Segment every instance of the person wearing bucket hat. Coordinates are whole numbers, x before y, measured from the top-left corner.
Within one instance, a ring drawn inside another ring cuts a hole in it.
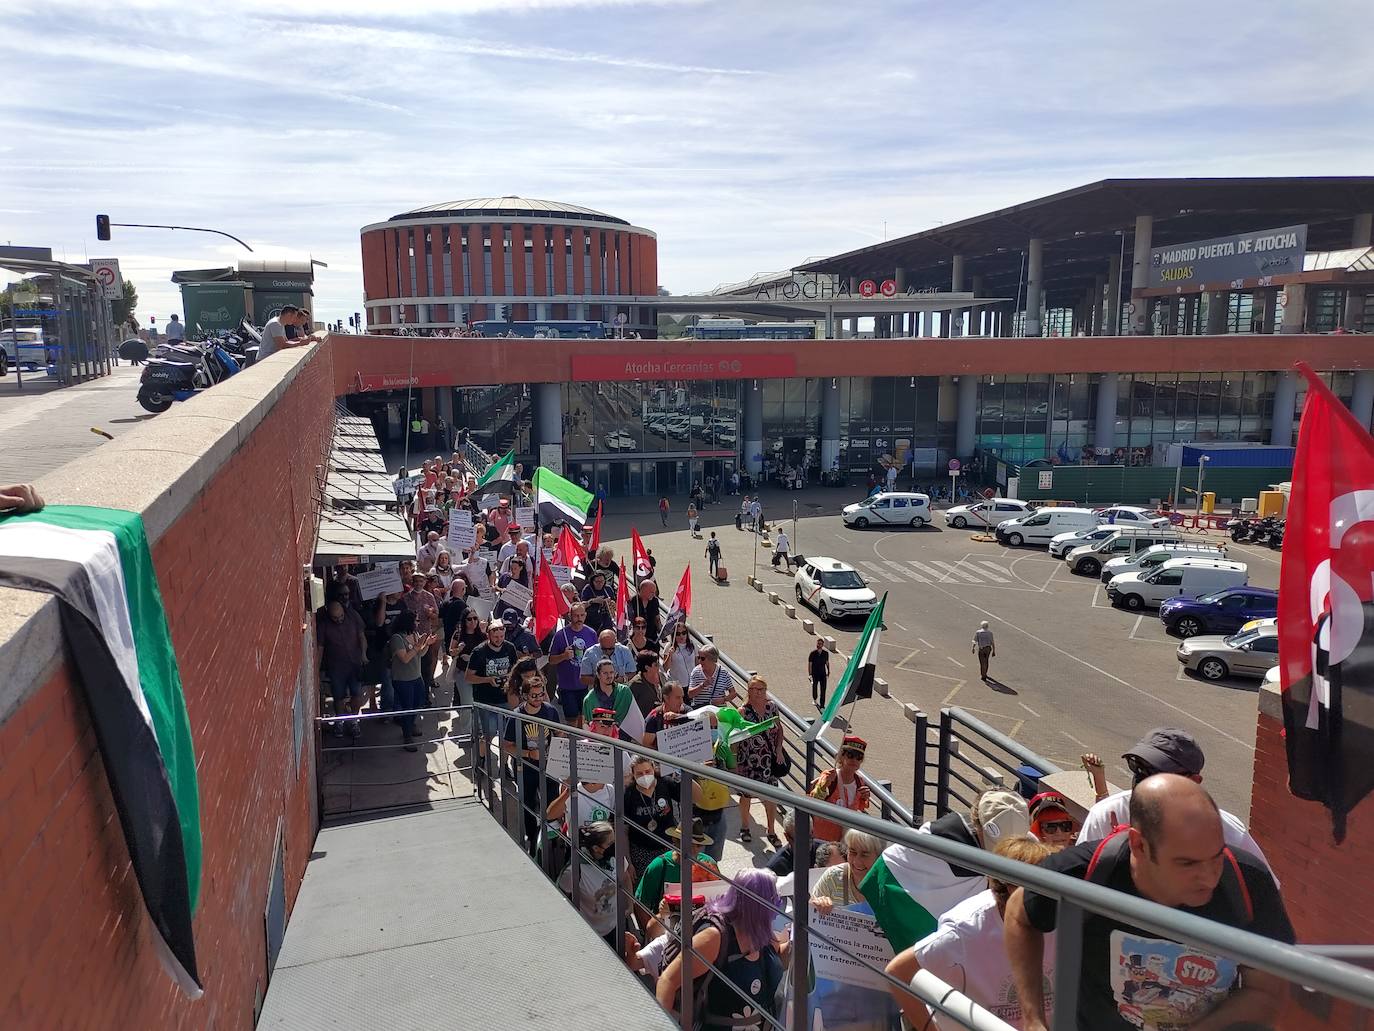
[[[1121,755],[1132,775],[1133,785],[1156,773],[1174,773],[1200,784],[1206,759],[1204,752],[1193,736],[1184,729],[1164,726],[1153,729]],[[1078,843],[1101,840],[1109,836],[1115,828],[1128,824],[1130,790],[1121,790],[1096,803],[1086,814],[1076,839]],[[1249,833],[1244,821],[1225,810],[1219,810],[1226,845],[1234,850],[1241,849],[1257,857],[1266,867],[1270,865],[1258,844]]]
[[[651,861],[641,877],[635,893],[637,902],[651,914],[656,911],[663,896],[665,884],[682,882],[681,859],[681,840],[683,832],[681,826],[674,826],[665,832],[665,836],[678,843],[677,847],[666,852]],[[702,850],[711,845],[714,840],[707,834],[700,818],[694,818],[690,832],[691,843],[696,853],[692,868],[691,882],[720,879],[719,869],[715,861]]]

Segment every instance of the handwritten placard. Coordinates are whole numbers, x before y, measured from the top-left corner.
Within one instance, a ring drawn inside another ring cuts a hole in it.
[[[450,518],[448,541],[450,551],[464,551],[469,550],[476,544],[476,529],[471,523],[469,514],[469,522],[465,525]]]
[[[383,594],[393,594],[402,592],[403,588],[398,563],[388,563],[379,565],[372,570],[357,575],[362,600],[371,600]]]
[[[611,783],[615,776],[613,747],[578,738],[577,743],[577,770],[579,782],[587,783]],[[558,780],[566,780],[571,776],[569,738],[565,736],[554,736],[549,743],[546,765],[547,775]]]
[[[842,908],[836,908],[824,916],[813,909],[810,915],[810,926],[831,940],[825,942],[817,935],[810,935],[810,950],[816,976],[838,982],[885,992],[887,984],[880,973],[893,957],[893,950],[887,938],[878,927],[875,916]]]
[[[561,586],[572,582],[572,572],[569,566],[550,563],[548,567],[554,578],[556,584]]]
[[[714,757],[711,726],[705,721],[683,719],[664,726],[656,735],[656,748],[666,753],[690,761],[704,763]]]
[[[515,519],[517,524],[524,530],[534,529],[535,525],[535,511],[533,507],[519,507],[515,509]]]
[[[516,581],[512,580],[501,591],[501,599],[507,604],[527,614],[532,600],[532,593],[528,588]]]

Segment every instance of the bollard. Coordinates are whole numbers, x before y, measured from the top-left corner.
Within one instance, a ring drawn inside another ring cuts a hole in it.
[[[791,604],[786,604],[783,606],[785,614],[788,618],[795,618],[795,606]]]
[[[809,634],[815,634],[815,625],[813,619],[802,619],[802,626],[805,632]]]
[[[767,594],[770,604],[777,605],[781,602],[777,592],[769,592]]]
[[[758,593],[763,593],[764,589],[764,585],[761,581],[755,580],[752,586]]]
[[[888,683],[884,678],[874,677],[874,692],[885,698],[891,697],[890,692],[890,688]]]
[[[756,581],[754,576],[752,574],[747,577],[747,584],[751,587],[755,586]]]
[[[833,636],[825,636],[823,639],[825,643],[826,650],[833,653],[837,651],[837,645]]]

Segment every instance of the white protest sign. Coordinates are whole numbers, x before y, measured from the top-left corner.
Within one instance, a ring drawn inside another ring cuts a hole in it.
[[[473,584],[476,588],[481,599],[493,605],[497,597],[493,586],[488,578],[484,576],[478,576]]]
[[[383,594],[400,593],[403,589],[398,563],[386,563],[378,566],[370,571],[357,574],[362,600],[371,600]]]
[[[701,896],[707,901],[724,895],[731,886],[729,882],[717,879],[702,881],[694,881],[692,885],[692,893],[694,897]],[[681,897],[681,882],[667,882],[664,886],[663,897],[674,896]]]
[[[535,511],[533,507],[519,507],[515,509],[515,522],[524,530],[535,528]]]
[[[561,586],[572,582],[572,572],[569,566],[550,563],[548,567],[554,577],[555,583]]]
[[[872,915],[836,907],[826,916],[812,909],[810,916],[810,927],[835,943],[831,944],[814,934],[809,937],[811,957],[816,977],[884,992],[888,984],[879,973],[893,957],[892,947]]]
[[[393,484],[393,488],[398,497],[407,497],[413,495],[419,485],[423,482],[423,478],[418,476],[406,477],[396,479]]]
[[[492,494],[484,494],[479,498],[478,507],[484,511],[499,507],[501,499],[500,495]]]
[[[502,589],[501,598],[507,604],[527,613],[533,599],[531,591],[526,587],[515,581],[511,581]]]
[[[476,528],[471,524],[470,514],[464,513],[468,518],[467,525],[452,517],[459,514],[455,511],[451,516],[449,525],[448,544],[451,551],[469,550],[476,544]]]
[[[656,748],[661,751],[683,759],[700,763],[705,763],[714,757],[712,733],[709,723],[703,720],[686,719],[676,721],[663,727],[656,736]]]
[[[603,745],[587,740],[577,739],[577,771],[579,781],[586,783],[611,783],[614,779],[614,749],[609,744]],[[569,737],[556,735],[550,739],[546,764],[546,772],[549,777],[559,780],[567,780],[571,775],[569,748]]]

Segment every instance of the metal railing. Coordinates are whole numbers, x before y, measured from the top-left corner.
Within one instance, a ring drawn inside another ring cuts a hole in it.
[[[940,709],[938,723],[932,725],[924,712],[919,709],[908,715],[915,724],[913,782],[914,809],[918,817],[923,817],[927,807],[933,807],[935,817],[941,816],[955,808],[954,802],[968,811],[978,795],[989,787],[999,785],[1024,794],[1023,787],[1038,790],[1036,783],[1042,777],[1061,772],[1058,766],[959,707]]]
[[[679,826],[691,828],[693,815],[693,784],[698,778],[717,782],[733,792],[791,807],[794,812],[794,856],[805,857],[811,852],[810,820],[817,817],[851,827],[951,864],[1034,891],[1057,902],[1058,921],[1053,998],[1060,1000],[1078,1000],[1083,953],[1083,922],[1090,912],[1158,935],[1206,949],[1294,984],[1321,991],[1363,1007],[1374,1008],[1374,974],[1359,967],[1088,882],[1001,857],[982,849],[918,832],[894,821],[879,819],[629,742],[596,735],[521,712],[475,703],[474,714],[489,713],[501,722],[503,741],[505,721],[515,719],[542,727],[549,733],[611,746],[615,759],[614,790],[622,790],[630,752],[680,771]],[[790,956],[792,1011],[787,1025],[796,1031],[809,1028],[809,936],[819,933],[784,913],[793,927]],[[538,810],[528,806],[541,820],[547,812],[547,748],[538,750]],[[1075,1004],[1056,1005],[1052,1024],[1056,1031],[1068,1031],[1078,1026]],[[794,878],[792,913],[808,913],[809,886],[805,877]],[[997,1027],[971,1020],[935,999],[925,1000],[963,1027]],[[528,800],[523,797],[524,778],[516,773],[513,784],[517,812],[522,814],[513,833],[520,833]],[[615,819],[616,855],[627,855],[625,819]],[[626,899],[616,890],[616,938],[626,926]],[[692,1027],[690,979],[683,989],[682,1027]],[[571,884],[580,885],[580,851],[573,842],[570,849]],[[682,955],[691,955],[691,920],[684,920],[679,930]],[[570,783],[578,784],[575,742],[570,742]],[[486,780],[486,797],[492,798],[490,769],[477,768],[476,777]],[[910,987],[883,973],[884,980],[905,991]],[[480,733],[481,717],[473,719],[473,735]],[[768,1018],[769,1026],[784,1027],[779,1020]],[[534,761],[518,757],[522,766]]]

